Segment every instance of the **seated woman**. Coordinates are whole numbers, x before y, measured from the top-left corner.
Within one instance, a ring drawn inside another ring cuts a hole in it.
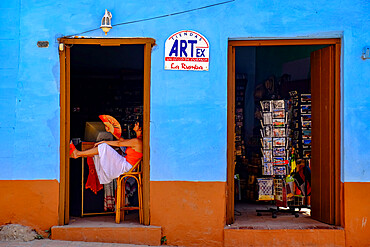
[[[80,151],[73,147],[73,151],[71,157],[76,159],[80,157],[94,156],[94,161],[96,170],[99,180],[100,184],[107,184],[124,173],[130,170],[135,163],[141,159],[143,155],[142,138],[142,122],[137,121],[133,129],[136,133],[137,138],[129,139],[125,139],[121,138],[116,141],[102,141],[95,144],[93,148],[84,151]],[[116,147],[127,147],[125,157],[121,156],[118,152],[114,150],[111,146]]]

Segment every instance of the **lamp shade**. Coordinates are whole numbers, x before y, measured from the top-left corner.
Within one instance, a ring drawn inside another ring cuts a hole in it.
[[[104,31],[106,36],[107,34],[110,30],[112,28],[111,23],[112,16],[111,12],[107,11],[107,10],[106,8],[105,13],[102,19],[100,28]]]

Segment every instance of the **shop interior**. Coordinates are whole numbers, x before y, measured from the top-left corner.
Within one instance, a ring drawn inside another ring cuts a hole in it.
[[[143,82],[144,66],[144,45],[136,45],[106,46],[94,45],[73,45],[71,49],[70,72],[70,136],[79,151],[83,142],[97,142],[103,140],[116,140],[111,134],[105,131],[103,124],[98,115],[111,115],[120,123],[122,130],[122,137],[126,139],[135,137],[135,133],[132,129],[136,120],[143,118],[143,96],[144,86]],[[112,217],[113,221],[115,189],[116,185],[114,182],[105,186],[97,184],[90,168],[92,161],[79,159],[70,159],[70,217],[112,215],[107,217]],[[126,185],[128,196],[128,203],[133,206],[138,204],[137,191],[137,185],[134,180]],[[134,211],[128,214],[134,215],[127,218],[138,222],[138,213]]]
[[[324,48],[327,45],[298,45],[294,46],[283,46],[235,47],[235,148],[236,152],[235,167],[235,221],[234,226],[253,225],[257,227],[281,227],[282,223],[316,224],[320,223],[310,219],[311,177],[310,163],[311,159],[311,105],[310,58],[311,52]]]

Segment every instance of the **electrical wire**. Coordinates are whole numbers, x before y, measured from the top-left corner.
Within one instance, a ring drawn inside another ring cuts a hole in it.
[[[159,16],[148,18],[132,21],[125,22],[112,25],[112,27],[117,26],[130,24],[147,21],[157,19],[173,16],[177,15],[191,12],[200,10],[225,4],[236,1],[234,0],[229,0],[227,1],[226,1],[214,4],[208,5],[201,7],[183,11],[173,13]],[[88,30],[83,32],[71,35],[63,36],[66,37],[77,36],[82,34],[94,31],[99,29],[101,28],[96,28],[94,29]]]

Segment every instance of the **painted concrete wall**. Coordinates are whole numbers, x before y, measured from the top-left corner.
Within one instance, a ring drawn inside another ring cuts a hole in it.
[[[343,175],[342,180],[346,182],[370,182],[370,152],[367,146],[370,138],[369,131],[370,109],[368,75],[370,68],[370,60],[361,60],[362,47],[370,44],[369,17],[368,12],[370,3],[364,0],[326,1],[264,1],[238,0],[226,4],[178,15],[132,24],[116,26],[105,36],[100,29],[82,35],[95,37],[153,37],[157,44],[152,51],[151,106],[151,180],[156,181],[226,181],[226,157],[227,43],[229,38],[246,37],[260,38],[267,37],[337,37],[343,35],[342,95],[342,108],[343,118],[342,125]],[[76,34],[99,27],[101,18],[106,8],[113,13],[113,24],[143,19],[196,8],[221,2],[216,0],[194,1],[170,1],[161,0],[150,3],[130,0],[103,2],[89,0],[77,1],[14,1],[0,2],[0,30],[0,73],[1,77],[0,92],[0,135],[2,139],[0,146],[0,179],[59,179],[59,61],[56,38],[65,35]],[[164,71],[164,42],[172,33],[184,29],[195,30],[206,36],[210,43],[210,70],[206,72]],[[36,43],[40,40],[50,41],[50,48],[37,48]]]

